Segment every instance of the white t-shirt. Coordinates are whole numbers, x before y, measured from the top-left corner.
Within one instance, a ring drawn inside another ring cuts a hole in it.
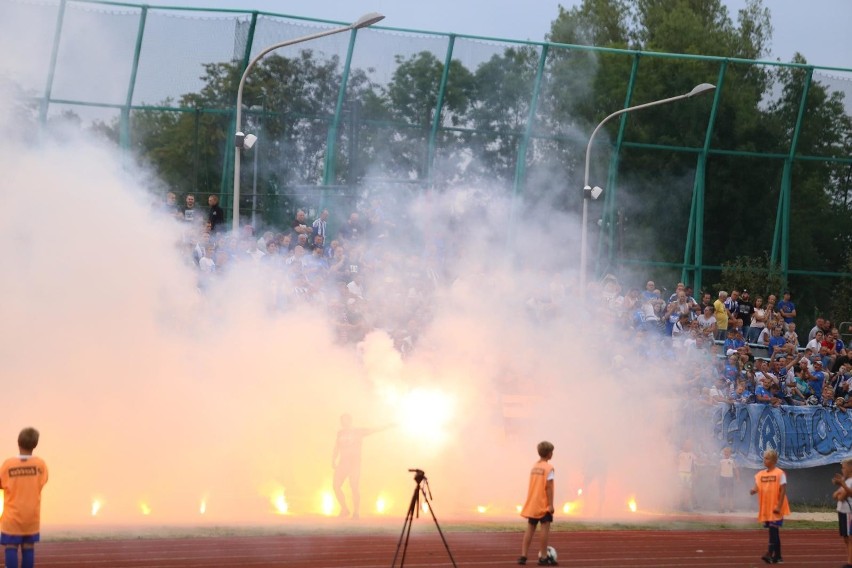
[[[850,507],[850,501],[852,501],[852,497],[848,499],[843,499],[837,502],[837,512],[848,514],[852,514],[852,507]],[[852,489],[852,478],[844,480],[846,487]]]
[[[678,457],[678,471],[681,473],[693,473],[695,463],[697,459],[695,455],[691,452],[681,451]]]
[[[720,461],[720,476],[724,478],[734,478],[734,458],[722,458]]]

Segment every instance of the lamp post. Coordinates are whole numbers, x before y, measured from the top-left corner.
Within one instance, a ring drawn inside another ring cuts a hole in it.
[[[241,77],[237,92],[235,126],[234,180],[233,187],[233,209],[232,230],[236,233],[239,227],[240,173],[241,157],[240,152],[247,137],[241,130],[242,110],[242,94],[248,73],[259,60],[273,50],[335,34],[368,27],[384,19],[383,15],[374,12],[366,14],[351,24],[288,40],[269,46],[264,49],[249,62]]]
[[[585,300],[585,294],[587,275],[587,227],[588,201],[599,197],[602,192],[601,188],[597,187],[592,188],[589,184],[590,156],[594,137],[604,124],[616,116],[629,112],[676,101],[688,98],[714,90],[715,86],[708,83],[702,83],[695,87],[688,93],[622,109],[612,113],[601,121],[592,132],[586,150],[583,195],[582,222],[581,231],[580,284],[580,294]]]

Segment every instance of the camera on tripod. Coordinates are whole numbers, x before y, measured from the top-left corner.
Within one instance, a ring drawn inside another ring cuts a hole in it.
[[[410,472],[414,472],[415,474],[414,480],[419,484],[421,482],[425,479],[426,479],[425,473],[423,470],[419,469],[411,469],[407,470]]]
[[[399,568],[404,568],[404,567],[411,529],[415,515],[419,518],[420,506],[420,500],[421,494],[423,499],[423,510],[430,513],[446,550],[454,568],[458,567],[453,557],[448,544],[441,529],[430,502],[431,496],[431,491],[429,488],[429,483],[424,471],[420,469],[409,469],[408,471],[415,474],[414,479],[416,484],[402,530],[393,559],[391,568],[396,568],[396,562],[401,550],[402,554]]]

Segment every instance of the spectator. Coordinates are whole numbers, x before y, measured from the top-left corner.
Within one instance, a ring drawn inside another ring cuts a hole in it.
[[[357,241],[363,236],[364,230],[361,222],[360,222],[358,213],[355,212],[351,213],[345,225],[339,229],[338,237],[346,241]]]
[[[725,301],[725,306],[728,312],[731,319],[736,318],[739,311],[739,290],[732,290],[731,294]]]
[[[716,318],[714,314],[714,309],[711,305],[704,308],[704,313],[697,318],[698,325],[701,332],[706,335],[712,336],[714,333],[717,325]]]
[[[772,328],[771,336],[768,341],[767,346],[768,354],[771,359],[776,350],[780,349],[783,350],[787,342],[781,333],[782,330],[780,326]]]
[[[814,338],[807,343],[806,348],[811,350],[815,353],[819,353],[824,341],[824,333],[822,330],[818,330],[814,336]]]
[[[288,255],[289,253],[295,245],[292,241],[292,237],[290,233],[280,233],[276,238],[280,255]]]
[[[773,385],[777,390],[777,385],[774,385],[769,377],[765,376],[759,379],[758,385],[755,390],[755,398],[757,403],[764,404],[768,404],[777,407],[781,405],[782,401],[773,391]]]
[[[318,248],[320,251],[322,256],[327,258],[328,256],[323,235],[317,234],[313,236],[313,241],[311,244],[311,251]]]
[[[808,337],[808,342],[812,341],[815,337],[818,331],[823,331],[824,326],[825,322],[824,318],[818,317],[814,326],[810,331]]]
[[[813,371],[809,370],[807,366],[802,367],[802,374],[807,382],[810,389],[817,398],[821,401],[821,398],[824,384],[827,376],[823,370],[823,365],[821,360],[818,359],[813,362]]]
[[[185,197],[185,205],[182,210],[182,216],[184,221],[188,223],[194,222],[198,220],[195,215],[196,211],[195,206],[195,196],[192,194],[187,194]]]
[[[702,296],[702,301],[697,305],[696,310],[700,316],[704,312],[707,307],[713,308],[713,304],[712,295],[709,293],[704,293]]]
[[[301,235],[309,236],[314,231],[312,227],[307,226],[306,215],[304,211],[300,209],[297,212],[294,220],[292,221],[291,226],[292,231],[296,236]]]
[[[679,293],[682,292],[685,294],[685,284],[681,282],[680,282],[678,283],[677,283],[675,291],[671,294],[668,301],[671,302],[675,301],[677,298]]]
[[[718,298],[714,303],[714,314],[716,321],[715,339],[724,341],[728,326],[728,321],[731,315],[727,308],[726,303],[728,296],[727,291],[719,291]]]
[[[738,308],[735,316],[742,320],[742,331],[744,338],[748,341],[750,327],[751,327],[752,314],[754,310],[754,307],[750,299],[750,295],[748,289],[743,289],[741,296],[738,303]]]
[[[305,233],[298,233],[294,247],[299,246],[303,248],[307,253],[311,248],[309,244],[308,235]]]
[[[327,236],[327,220],[329,216],[329,211],[325,208],[320,214],[320,215],[312,224],[312,230],[314,237],[319,236],[323,237],[324,240]]]
[[[219,205],[219,197],[216,195],[208,195],[208,210],[207,221],[210,225],[211,231],[221,231],[224,226],[223,224],[225,220],[223,209]]]
[[[775,300],[775,296],[770,294],[767,301],[766,312],[766,324],[769,328],[779,325],[783,325],[784,323],[783,319],[777,309]]]
[[[751,321],[749,328],[748,341],[750,343],[757,343],[761,333],[766,326],[767,315],[766,310],[763,304],[764,300],[761,296],[757,296],[754,301],[754,306]]]
[[[681,315],[686,315],[691,318],[693,313],[691,304],[689,304],[687,297],[684,291],[681,288],[675,295],[675,300],[669,303],[665,314],[666,324],[666,334],[671,335],[673,327],[679,320]]]
[[[796,315],[796,311],[795,304],[790,300],[791,296],[790,291],[785,291],[783,295],[783,299],[777,304],[777,308],[785,323],[788,324],[795,321]]]
[[[646,283],[646,287],[642,294],[642,298],[645,300],[653,300],[656,296],[655,291],[656,289],[654,280],[650,280]]]

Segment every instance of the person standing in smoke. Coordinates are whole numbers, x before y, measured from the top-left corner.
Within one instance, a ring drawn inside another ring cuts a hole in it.
[[[351,415],[343,414],[340,418],[341,427],[338,432],[332,458],[332,466],[334,470],[333,485],[336,498],[340,507],[339,517],[350,517],[350,511],[347,506],[346,499],[342,489],[344,482],[348,480],[352,499],[352,508],[351,515],[353,519],[359,519],[360,499],[360,488],[361,456],[362,444],[364,437],[391,427],[390,425],[378,428],[353,428]]]
[[[219,204],[219,197],[216,195],[208,195],[208,206],[207,222],[209,223],[211,231],[221,231],[223,228],[225,219],[225,215],[224,211]]]

